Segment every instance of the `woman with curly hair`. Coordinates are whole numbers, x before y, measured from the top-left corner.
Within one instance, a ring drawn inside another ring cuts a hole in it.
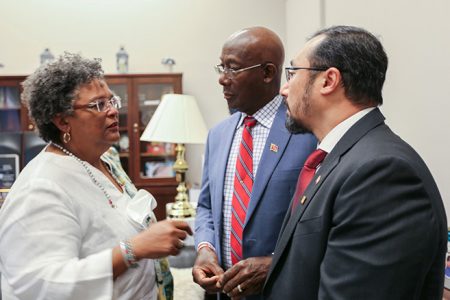
[[[165,221],[157,222],[152,211],[156,205],[155,199],[146,190],[132,191],[118,177],[110,162],[101,156],[119,139],[118,110],[121,105],[120,98],[113,94],[104,80],[100,61],[86,59],[77,54],[66,53],[56,61],[42,66],[24,81],[23,100],[27,105],[41,137],[49,144],[23,170],[12,187],[0,212],[0,270],[2,274],[2,294],[4,299],[157,299],[161,268],[159,258],[178,254],[187,235],[193,233],[184,221]]]

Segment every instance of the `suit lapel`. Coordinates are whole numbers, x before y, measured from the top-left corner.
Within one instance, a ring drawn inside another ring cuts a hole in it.
[[[270,178],[273,172],[284,153],[291,136],[285,127],[285,114],[286,110],[285,105],[281,104],[277,111],[271,128],[263,150],[253,187],[253,188],[244,226],[245,226],[255,210],[260,200]],[[271,151],[271,144],[273,144],[277,147],[277,151]]]
[[[315,175],[306,189],[304,194],[306,197],[304,204],[299,203],[296,212],[291,216],[289,215],[290,209],[284,221],[276,247],[271,266],[266,282],[267,282],[281,256],[288,244],[298,224],[309,205],[313,201],[321,201],[321,199],[315,199],[314,196],[325,181],[332,171],[339,163],[343,155],[360,139],[372,129],[384,122],[384,117],[381,113],[378,108],[376,108],[365,116],[350,128],[327,156],[318,171]],[[320,179],[318,182],[317,179],[320,175]],[[294,201],[299,201],[299,199],[294,199]]]
[[[288,243],[297,225],[304,213],[308,206],[313,200],[314,196],[326,178],[337,165],[339,161],[339,157],[335,157],[331,159],[326,158],[321,167],[317,173],[313,178],[310,185],[309,184],[304,194],[300,196],[300,199],[295,199],[292,201],[300,201],[301,197],[306,197],[306,200],[303,204],[299,203],[294,214],[290,216],[290,211],[288,211],[288,215],[285,217],[287,218],[285,226],[282,230],[282,233],[278,242],[277,249],[277,254],[281,254],[284,250]],[[275,255],[273,259],[274,263],[278,260],[279,256],[275,257]],[[317,178],[321,180],[316,183]]]
[[[225,175],[227,167],[228,159],[237,125],[240,119],[241,113],[234,113],[231,117],[226,124],[222,127],[221,131],[217,136],[218,140],[216,142],[224,146],[219,146],[216,151],[218,151],[217,158],[217,162],[209,162],[216,165],[215,170],[217,171],[216,174],[210,174],[210,176],[217,176],[217,184],[213,194],[213,199],[218,199],[219,201],[218,208],[220,209],[215,210],[215,219],[220,221],[217,223],[221,225],[223,224],[222,219],[223,215],[222,213],[223,201],[224,195],[223,195],[225,179]],[[231,127],[234,130],[230,130]]]

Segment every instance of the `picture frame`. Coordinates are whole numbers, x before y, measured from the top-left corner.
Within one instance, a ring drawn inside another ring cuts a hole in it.
[[[9,189],[17,178],[19,174],[20,167],[19,162],[19,155],[15,154],[0,154],[0,188],[7,188]]]

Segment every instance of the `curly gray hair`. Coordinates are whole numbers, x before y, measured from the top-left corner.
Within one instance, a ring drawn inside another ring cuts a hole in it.
[[[95,79],[103,79],[104,73],[101,66],[101,59],[88,59],[84,58],[79,54],[74,54],[66,52],[55,61],[41,66],[22,83],[23,87],[22,100],[24,104],[28,107],[30,116],[36,124],[40,136],[47,142],[52,141],[57,143],[61,142],[59,129],[53,124],[52,120],[57,114],[68,115],[73,114],[73,103],[76,99],[78,95],[78,91],[81,85],[89,83]]]

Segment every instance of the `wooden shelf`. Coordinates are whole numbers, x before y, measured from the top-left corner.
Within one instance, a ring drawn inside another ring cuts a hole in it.
[[[145,158],[153,158],[158,159],[159,162],[161,159],[174,160],[176,159],[176,157],[175,155],[157,154],[152,154],[144,153],[140,155],[142,156],[140,157]]]
[[[20,111],[21,109],[21,107],[0,107],[0,111],[9,111],[16,110]]]

